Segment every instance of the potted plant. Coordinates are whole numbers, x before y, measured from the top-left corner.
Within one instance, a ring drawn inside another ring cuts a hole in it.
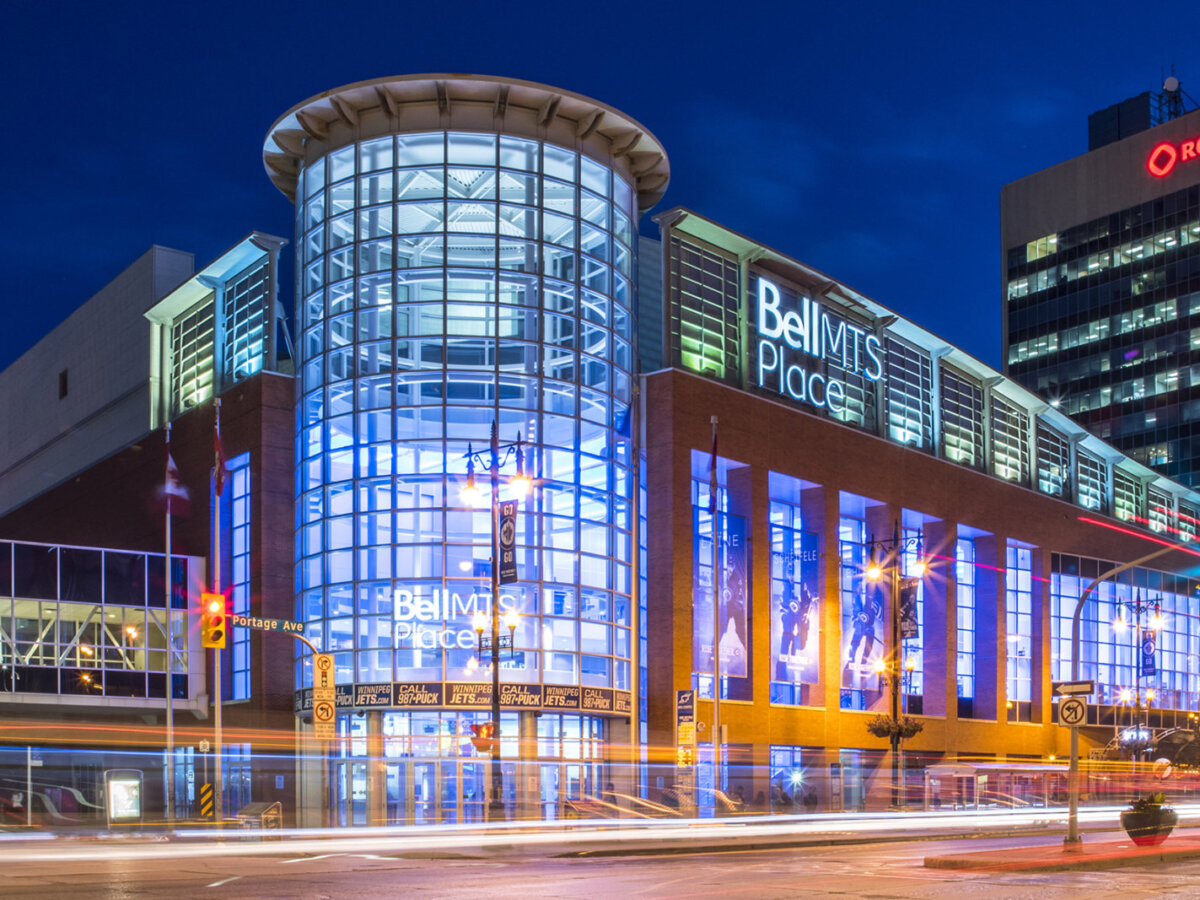
[[[911,716],[903,715],[894,720],[891,716],[878,715],[866,723],[869,733],[877,737],[903,740],[911,738],[923,730],[923,723]]]
[[[1121,813],[1121,824],[1132,841],[1139,846],[1155,846],[1164,842],[1178,821],[1177,813],[1171,806],[1167,805],[1164,793],[1159,790],[1134,799],[1127,810]]]

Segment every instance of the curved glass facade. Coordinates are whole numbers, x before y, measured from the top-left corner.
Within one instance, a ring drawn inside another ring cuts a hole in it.
[[[298,410],[296,539],[298,614],[313,642],[335,655],[337,685],[356,685],[350,705],[455,706],[451,688],[490,683],[486,667],[477,665],[472,613],[490,609],[491,512],[468,507],[460,497],[470,451],[486,451],[493,419],[503,442],[525,441],[525,465],[538,482],[517,516],[518,583],[503,587],[499,604],[522,614],[501,681],[532,689],[518,705],[554,707],[557,686],[592,689],[596,710],[628,713],[631,649],[632,471],[628,445],[618,437],[632,398],[632,310],[635,196],[629,184],[606,166],[562,146],[503,135],[443,131],[389,136],[346,145],[304,165],[297,204],[300,388]],[[297,689],[312,685],[310,654],[297,660]],[[390,704],[361,685],[395,688]],[[500,470],[503,477],[517,473],[511,458]]]

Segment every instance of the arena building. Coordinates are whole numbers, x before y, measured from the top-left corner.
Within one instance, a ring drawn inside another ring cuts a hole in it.
[[[711,809],[716,786],[750,802],[801,788],[821,809],[885,806],[931,762],[1040,760],[1064,752],[1050,684],[1071,677],[1070,623],[1078,599],[1116,564],[1142,563],[1096,584],[1082,613],[1081,677],[1097,682],[1084,739],[1091,749],[1127,756],[1141,733],[1186,725],[1200,698],[1194,544],[1200,496],[1086,431],[1049,402],[839,280],[680,206],[637,225],[667,189],[666,152],[635,120],[606,105],[546,85],[482,76],[426,75],[363,81],[297,104],[269,129],[263,153],[270,179],[296,205],[294,353],[273,303],[279,240],[257,235],[193,278],[187,271],[128,301],[144,342],[145,377],[98,398],[68,418],[91,422],[133,390],[145,418],[122,417],[123,442],[14,451],[11,464],[37,473],[39,451],[60,462],[29,497],[0,480],[0,497],[13,497],[1,538],[153,552],[163,537],[156,519],[112,512],[129,495],[144,503],[162,480],[165,422],[183,481],[209,506],[180,526],[180,551],[214,562],[208,536],[217,513],[222,580],[236,611],[302,622],[305,636],[334,659],[334,738],[318,740],[313,721],[313,654],[284,636],[243,631],[221,660],[223,710],[244,730],[225,755],[228,811],[247,800],[281,800],[300,824],[479,821],[496,783],[473,739],[499,697],[500,794],[507,816],[561,816],[565,802],[605,793],[693,798]],[[212,499],[214,399],[219,399],[234,492]],[[894,779],[885,723],[896,713],[921,724]],[[256,721],[285,738],[298,758],[283,775]],[[497,488],[482,508],[464,495],[492,474]],[[503,611],[512,630],[485,647],[488,620]],[[12,622],[36,598],[12,580]],[[534,490],[509,513],[517,474],[531,476]],[[26,652],[14,629],[3,633],[6,657]],[[46,722],[77,714],[52,700]],[[57,363],[9,370],[58,373]],[[66,670],[61,652],[43,667]]]

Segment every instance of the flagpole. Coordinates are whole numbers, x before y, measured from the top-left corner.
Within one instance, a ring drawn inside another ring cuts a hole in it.
[[[722,790],[721,771],[720,677],[720,604],[721,596],[719,542],[719,514],[717,455],[717,434],[718,416],[710,417],[713,438],[710,478],[710,498],[712,546],[713,626],[714,633],[713,654],[714,680],[713,685],[713,729],[714,791]]]
[[[213,651],[214,713],[214,812],[216,825],[220,829],[223,819],[222,697],[221,672],[221,649],[217,646]],[[213,568],[212,593],[221,594],[221,547],[220,538],[221,526],[220,517],[221,511],[220,494],[215,492],[216,480],[221,474],[214,469],[213,540]],[[215,435],[218,446],[220,441],[220,418],[221,400],[218,396],[214,401],[215,415]],[[220,461],[216,460],[216,466],[220,466]]]
[[[164,557],[167,660],[166,685],[166,722],[167,792],[166,815],[168,832],[173,829],[175,814],[175,785],[173,709],[174,628],[171,555],[172,538],[171,523],[171,495],[168,491],[165,495],[165,553]],[[170,447],[171,423],[168,419],[165,429],[166,450],[165,459],[166,477],[163,483],[169,486],[171,478],[170,470],[171,464]]]

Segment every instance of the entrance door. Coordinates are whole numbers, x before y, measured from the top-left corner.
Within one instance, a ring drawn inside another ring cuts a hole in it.
[[[486,806],[489,788],[487,776],[488,763],[462,760],[459,764],[459,782],[461,786],[461,800],[460,821],[468,823],[485,821],[486,816]]]
[[[414,762],[413,767],[413,824],[436,824],[439,820],[438,762]]]
[[[387,763],[385,770],[386,802],[385,811],[387,825],[406,824],[410,821],[410,815],[408,809],[408,796],[407,785],[413,781],[404,763]]]

